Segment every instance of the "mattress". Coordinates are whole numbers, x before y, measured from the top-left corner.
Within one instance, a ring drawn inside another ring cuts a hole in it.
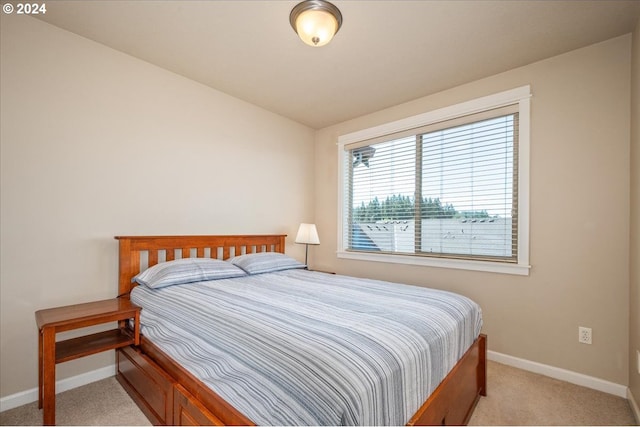
[[[246,416],[259,425],[404,425],[419,408],[476,339],[482,326],[482,311],[475,302],[461,295],[429,288],[296,269],[152,289],[138,285],[131,293],[132,302],[141,306],[141,333],[163,351]]]

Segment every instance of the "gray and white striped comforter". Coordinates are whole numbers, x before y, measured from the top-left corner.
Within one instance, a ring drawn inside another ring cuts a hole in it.
[[[142,333],[149,339],[249,418],[261,425],[403,425],[412,416],[478,336],[482,323],[480,307],[468,298],[452,293],[425,288],[300,270],[286,271],[152,289],[138,285],[131,294],[132,301],[143,308],[141,315]]]

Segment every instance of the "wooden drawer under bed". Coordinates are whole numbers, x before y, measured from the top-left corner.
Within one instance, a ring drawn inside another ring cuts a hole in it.
[[[222,421],[205,408],[199,401],[147,356],[134,346],[130,346],[117,350],[117,378],[120,383],[154,425],[175,425],[179,426],[190,425],[225,425]]]
[[[173,415],[174,409],[174,390],[176,382],[152,361],[133,346],[128,346],[117,350],[117,373],[116,378],[137,404],[150,421],[155,425],[174,425]]]
[[[197,426],[208,425],[221,426],[225,425],[222,421],[210,412],[185,389],[181,385],[177,384],[174,388],[174,401],[173,424],[177,426]]]

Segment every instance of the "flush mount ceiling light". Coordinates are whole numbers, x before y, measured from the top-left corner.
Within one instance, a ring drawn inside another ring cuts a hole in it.
[[[341,27],[342,21],[342,15],[338,8],[334,5],[324,0],[305,0],[294,7],[290,14],[290,23],[303,42],[311,46],[318,47],[325,45],[330,42],[333,37]]]

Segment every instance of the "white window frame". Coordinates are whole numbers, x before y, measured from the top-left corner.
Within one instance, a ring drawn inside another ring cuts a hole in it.
[[[339,136],[338,141],[338,197],[337,258],[368,261],[418,265],[519,275],[529,275],[529,190],[530,178],[529,174],[530,144],[530,85],[520,87],[431,111],[403,119]],[[344,235],[344,187],[345,179],[343,166],[347,153],[345,146],[358,142],[465,116],[493,109],[517,104],[519,112],[518,159],[518,243],[516,263],[431,257],[412,255],[348,251]]]

